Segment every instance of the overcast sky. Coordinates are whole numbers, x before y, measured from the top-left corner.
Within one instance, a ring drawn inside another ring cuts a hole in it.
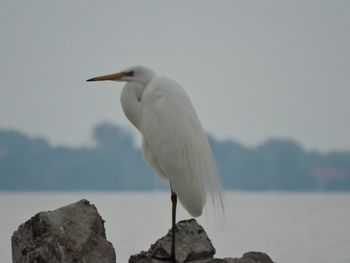
[[[306,148],[327,151],[335,149],[350,149],[350,1],[122,1],[34,1],[1,0],[0,13],[0,128],[16,129],[34,136],[45,136],[54,144],[80,145],[90,141],[92,127],[103,121],[110,121],[119,124],[129,130],[134,130],[124,116],[119,101],[122,83],[85,83],[86,79],[100,74],[116,72],[131,65],[140,64],[151,67],[157,72],[177,80],[188,92],[203,124],[208,132],[221,139],[231,138],[247,145],[254,146],[271,137],[291,138],[299,142]]]

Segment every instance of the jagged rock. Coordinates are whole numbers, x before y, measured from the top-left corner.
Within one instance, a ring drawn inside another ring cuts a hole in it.
[[[268,255],[264,253],[260,252],[247,252],[240,258],[226,258],[221,262],[232,263],[274,263]],[[217,263],[214,261],[208,261],[211,263]]]
[[[246,253],[240,258],[225,258],[223,259],[213,258],[216,251],[202,226],[200,226],[194,218],[189,220],[181,221],[176,224],[176,259],[178,263],[192,262],[195,263],[274,263],[267,254],[259,252],[250,252]],[[170,229],[166,236],[163,237],[154,243],[147,252],[143,251],[138,254],[134,255],[129,258],[129,263],[166,263],[170,261],[159,260],[153,257],[166,258],[170,256],[171,238],[171,233]]]
[[[215,253],[215,249],[212,244],[205,232],[202,226],[201,226],[193,219],[189,220],[181,221],[176,224],[176,252],[176,259],[180,262],[199,260],[203,259],[212,258]],[[168,234],[162,238],[152,245],[148,252],[142,252],[137,255],[131,256],[128,263],[155,262],[165,262],[164,260],[160,261],[151,257],[160,257],[165,258],[170,256],[171,244],[171,230],[169,230]]]
[[[82,200],[73,204],[51,211],[39,213],[23,224],[14,233],[12,237],[12,259],[14,263],[30,263],[34,262],[41,263],[47,262],[54,263],[62,262],[73,263],[112,263],[116,262],[116,257],[114,249],[111,243],[106,240],[105,230],[102,219],[99,214],[95,206],[90,204],[87,200]]]
[[[114,249],[111,243],[107,241],[104,228],[103,221],[94,205],[92,205],[86,200],[82,200],[78,202],[58,209],[51,212],[40,212],[19,227],[14,233],[12,237],[12,258],[14,263],[64,263],[116,263],[116,257]],[[203,227],[198,224],[195,219],[181,221],[176,224],[176,258],[178,263],[192,262],[195,263],[273,263],[269,256],[260,252],[250,252],[246,253],[240,258],[213,258],[215,250]],[[171,240],[171,231],[169,230],[168,234],[154,243],[149,250],[130,257],[129,263],[164,263],[170,262],[153,258],[155,257],[167,258],[170,254]]]

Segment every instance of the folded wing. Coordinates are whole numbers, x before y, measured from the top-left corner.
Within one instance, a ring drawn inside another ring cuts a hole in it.
[[[220,182],[219,178],[206,135],[188,96],[181,86],[175,82],[165,77],[155,77],[146,88],[142,97],[141,124],[140,129],[143,136],[143,148],[145,157],[160,177],[168,179],[173,189],[177,195],[181,203],[190,214],[195,217],[201,215],[204,206],[207,200],[208,194],[214,202],[223,208]]]

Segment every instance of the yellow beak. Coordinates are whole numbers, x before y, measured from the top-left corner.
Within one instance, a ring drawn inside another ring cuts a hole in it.
[[[88,81],[97,81],[114,80],[118,80],[125,76],[127,76],[130,74],[127,72],[121,72],[117,73],[111,74],[95,77],[87,80]]]

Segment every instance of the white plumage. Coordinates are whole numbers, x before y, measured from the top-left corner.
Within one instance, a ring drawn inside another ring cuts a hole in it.
[[[125,114],[132,124],[139,130],[143,137],[143,150],[145,158],[160,177],[168,180],[173,190],[186,210],[194,217],[200,216],[207,200],[207,194],[217,204],[223,208],[220,180],[217,171],[206,135],[198,118],[190,99],[182,87],[176,82],[166,77],[158,76],[151,70],[142,66],[134,66],[119,73],[93,78],[88,81],[106,80],[127,81],[121,95],[121,102]]]
[[[146,87],[142,97],[141,106],[141,123],[140,130],[143,136],[143,148],[146,159],[155,170],[159,176],[168,179],[174,191],[177,195],[181,203],[190,214],[195,217],[200,216],[203,208],[206,202],[207,193],[211,193],[213,198],[218,197],[221,203],[220,185],[216,169],[206,136],[200,122],[189,98],[181,86],[175,82],[165,77],[155,77]]]

